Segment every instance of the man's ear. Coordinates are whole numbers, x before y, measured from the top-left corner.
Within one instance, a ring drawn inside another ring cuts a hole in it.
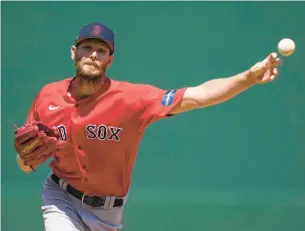
[[[111,65],[113,61],[114,57],[113,53],[110,57],[109,55],[108,65],[107,63],[107,67],[108,69]]]
[[[72,46],[71,49],[71,56],[72,60],[75,60],[76,52],[76,46]]]

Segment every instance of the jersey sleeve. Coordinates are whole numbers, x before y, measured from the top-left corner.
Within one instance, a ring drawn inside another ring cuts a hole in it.
[[[179,104],[182,99],[187,88],[182,88],[170,90],[165,90],[152,86],[146,86],[144,89],[142,98],[141,99],[141,106],[143,110],[142,118],[145,126],[158,120],[172,116],[168,113],[178,104]]]

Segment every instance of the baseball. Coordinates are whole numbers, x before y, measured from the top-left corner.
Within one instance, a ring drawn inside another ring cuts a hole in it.
[[[295,50],[295,45],[294,41],[288,38],[285,38],[281,40],[278,44],[278,49],[279,53],[283,56],[289,56],[293,54]]]

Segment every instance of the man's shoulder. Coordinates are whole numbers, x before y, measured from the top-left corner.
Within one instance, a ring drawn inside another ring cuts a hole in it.
[[[145,83],[136,83],[128,81],[114,80],[112,80],[115,85],[117,86],[116,89],[122,92],[131,93],[135,93],[139,94],[140,93],[144,93],[149,91],[152,89],[159,89],[158,87],[151,84]]]
[[[52,93],[63,92],[67,87],[69,83],[73,78],[72,77],[68,77],[61,80],[48,83],[47,83],[41,87],[40,92],[39,90],[40,95],[46,96],[52,94]]]

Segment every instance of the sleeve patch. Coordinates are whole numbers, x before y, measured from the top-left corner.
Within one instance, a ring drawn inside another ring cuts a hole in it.
[[[163,96],[162,95],[161,103],[162,105],[167,106],[171,105],[173,103],[174,97],[176,93],[177,90],[168,90],[168,92],[167,90]]]

